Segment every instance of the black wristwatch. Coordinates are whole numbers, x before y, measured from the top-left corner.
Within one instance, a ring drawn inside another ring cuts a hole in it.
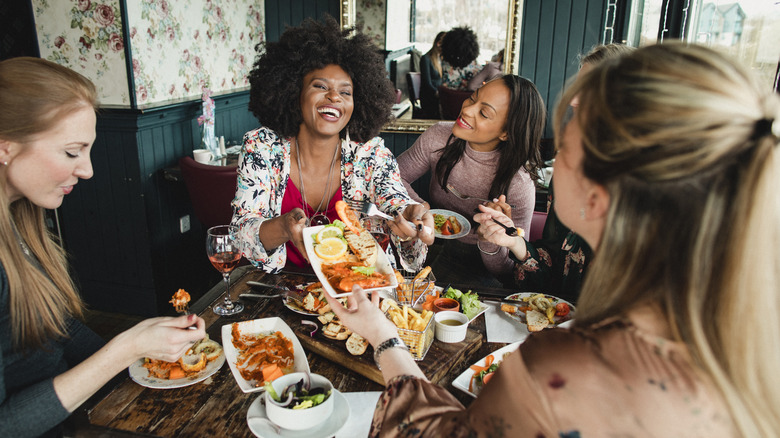
[[[382,370],[378,360],[382,353],[387,350],[391,348],[402,348],[408,351],[410,350],[406,345],[401,339],[397,337],[393,337],[383,342],[378,346],[374,350],[374,360],[376,365],[379,370]]]

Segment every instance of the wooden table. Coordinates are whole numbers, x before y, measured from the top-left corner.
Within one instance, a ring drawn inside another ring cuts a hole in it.
[[[175,437],[253,436],[246,423],[247,410],[258,394],[241,392],[229,368],[226,363],[218,372],[204,382],[178,389],[161,390],[142,387],[127,377],[106,396],[87,409],[90,424],[89,430],[76,435],[80,437],[148,436]],[[209,337],[221,342],[221,327],[232,322],[275,316],[282,318],[295,331],[306,351],[311,370],[330,379],[338,390],[344,392],[369,391],[381,391],[384,386],[369,378],[370,370],[366,369],[356,372],[344,365],[314,351],[300,322],[302,316],[287,309],[279,298],[254,300],[244,300],[245,311],[233,317],[219,317],[212,312],[211,305],[224,299],[224,285],[216,286],[190,308],[205,319]],[[435,340],[423,363],[419,362],[423,370],[435,368],[431,363],[444,364],[445,371],[438,377],[438,381],[467,406],[474,399],[451,386],[451,382],[472,363],[506,344],[481,342],[485,337],[485,316],[480,316],[469,327],[479,339],[473,348],[464,348],[458,344],[444,344]],[[298,273],[267,274],[246,265],[235,271],[232,276],[231,295],[234,299],[251,289],[245,283],[250,280],[278,284],[301,284],[317,280],[312,275]],[[460,354],[442,353],[442,348],[464,349]],[[370,346],[364,359],[373,363]]]

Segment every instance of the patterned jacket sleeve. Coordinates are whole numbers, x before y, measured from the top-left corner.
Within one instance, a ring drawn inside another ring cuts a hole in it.
[[[243,147],[239,160],[236,196],[233,201],[234,214],[232,223],[240,228],[240,235],[244,244],[244,256],[255,266],[267,272],[279,272],[286,264],[286,253],[285,244],[268,251],[259,239],[259,228],[264,221],[280,215],[283,196],[289,172],[289,164],[290,150],[289,143],[266,127],[245,134]]]
[[[343,159],[344,166],[342,187],[345,197],[357,200],[368,200],[375,203],[383,212],[393,215],[397,212],[402,212],[408,205],[417,203],[409,195],[403,184],[395,157],[384,145],[384,141],[378,136],[365,143],[353,143],[346,152]],[[401,242],[396,235],[391,235],[395,246],[399,249],[400,256],[404,269],[412,271],[419,270],[422,266],[427,255],[427,246],[421,241],[416,239],[408,242]]]

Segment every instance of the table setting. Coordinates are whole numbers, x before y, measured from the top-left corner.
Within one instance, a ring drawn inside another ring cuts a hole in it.
[[[235,228],[230,226],[219,226],[209,230],[206,251],[215,268],[223,274],[223,280],[192,305],[172,298],[178,309],[199,314],[205,320],[209,342],[222,344],[220,354],[185,376],[153,375],[143,360],[128,369],[128,378],[87,410],[91,424],[99,430],[113,430],[152,436],[217,436],[300,437],[313,438],[365,436],[369,430],[375,406],[385,382],[373,360],[373,347],[335,320],[322,294],[347,296],[330,283],[344,280],[323,274],[327,270],[313,262],[313,269],[270,274],[249,266],[237,267]],[[521,316],[509,314],[501,306],[506,303],[528,311],[525,299],[534,295],[502,290],[462,291],[455,285],[438,285],[430,268],[414,273],[394,271],[386,260],[379,260],[380,275],[388,277],[369,290],[380,295],[386,316],[397,325],[399,335],[428,379],[444,387],[467,406],[475,395],[471,380],[492,354],[500,355],[517,346],[529,334]],[[317,425],[303,426],[313,420],[320,405],[308,406],[293,415],[302,415],[308,420],[289,422],[274,413],[278,406],[266,400],[270,386],[291,376],[306,376],[300,381],[322,382],[328,389],[328,413]],[[317,261],[315,246],[325,241],[332,232],[318,225],[304,233],[312,260]],[[197,362],[198,352],[186,353]],[[550,306],[558,303],[554,297],[549,297]]]

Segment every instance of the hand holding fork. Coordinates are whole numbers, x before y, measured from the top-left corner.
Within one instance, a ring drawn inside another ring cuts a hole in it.
[[[356,211],[370,217],[378,217],[391,222],[395,222],[395,218],[383,212],[374,204],[368,201],[348,200],[348,203],[351,208]],[[404,219],[407,225],[418,232],[423,231],[425,235],[433,236],[433,229],[422,224],[416,224],[406,219]],[[429,244],[433,242],[425,242]]]

